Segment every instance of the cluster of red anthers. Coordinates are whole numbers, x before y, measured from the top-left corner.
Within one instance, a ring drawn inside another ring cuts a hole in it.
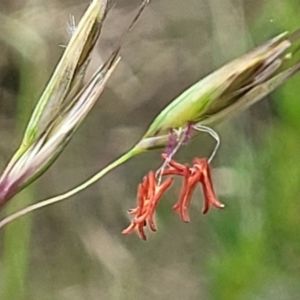
[[[193,162],[193,166],[183,165],[173,160],[171,160],[161,174],[162,176],[173,175],[178,175],[183,177],[184,181],[178,202],[173,206],[173,210],[178,213],[181,219],[185,222],[189,222],[189,215],[188,210],[193,191],[198,183],[201,183],[204,196],[204,201],[203,214],[207,213],[210,207],[222,208],[225,206],[217,200],[213,187],[210,172],[210,168],[207,159],[203,159],[195,158]],[[146,237],[144,229],[147,224],[153,232],[157,230],[153,219],[155,210],[163,194],[171,185],[173,181],[173,178],[168,178],[159,185],[154,172],[152,171],[146,177],[145,175],[143,182],[138,187],[137,196],[138,206],[128,212],[134,216],[131,223],[123,232],[123,234],[130,234],[136,229],[141,239],[146,240]],[[167,155],[163,154],[162,156],[165,161],[167,159]]]

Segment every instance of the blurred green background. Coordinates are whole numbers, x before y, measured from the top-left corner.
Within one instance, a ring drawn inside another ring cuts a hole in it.
[[[177,199],[181,184],[177,182],[163,200],[156,215],[159,232],[149,234],[147,243],[140,241],[136,235],[122,236],[121,232],[129,223],[127,209],[135,206],[136,186],[150,169],[156,169],[161,163],[159,150],[143,155],[118,168],[92,187],[63,203],[43,209],[13,223],[0,232],[0,300],[87,299],[126,299],[253,300],[288,300],[299,299],[300,291],[300,184],[299,136],[300,130],[299,74],[267,98],[243,114],[217,127],[222,139],[222,146],[213,165],[213,177],[220,200],[227,205],[224,211],[212,210],[206,217],[201,214],[202,198],[199,190],[195,193],[191,207],[191,224],[184,224],[170,209]],[[97,105],[54,166],[31,187],[13,199],[6,212],[15,210],[28,204],[65,191],[79,183],[113,160],[137,141],[155,116],[164,106],[190,85],[225,63],[281,32],[294,30],[300,26],[300,3],[296,0],[153,0],[127,39],[122,52],[122,61]],[[78,21],[88,4],[89,0],[1,0],[0,5],[0,165],[3,169],[19,143],[28,118],[55,66],[68,40],[67,23],[73,14]],[[90,69],[90,75],[106,57],[141,2],[134,0],[117,1],[108,17]],[[177,155],[179,161],[188,162],[195,156],[208,156],[214,144],[209,137],[204,135],[194,140]]]

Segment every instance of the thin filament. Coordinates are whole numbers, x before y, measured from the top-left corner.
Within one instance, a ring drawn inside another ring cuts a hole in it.
[[[208,133],[209,135],[215,139],[216,143],[216,144],[213,151],[208,160],[208,163],[212,163],[211,162],[215,156],[220,146],[220,138],[216,131],[215,131],[211,128],[203,125],[197,124],[195,125],[193,125],[193,127],[195,130]]]

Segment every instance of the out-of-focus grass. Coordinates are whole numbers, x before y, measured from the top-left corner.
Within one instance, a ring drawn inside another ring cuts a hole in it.
[[[236,156],[236,161],[232,168],[237,174],[237,196],[228,200],[228,206],[236,206],[236,213],[232,209],[229,219],[227,213],[212,220],[216,225],[216,237],[218,250],[211,256],[208,270],[211,275],[209,299],[273,299],[285,299],[290,300],[297,299],[300,289],[297,283],[300,279],[299,265],[300,261],[298,256],[300,248],[299,231],[300,222],[299,218],[300,174],[300,163],[298,159],[300,126],[299,119],[300,108],[299,89],[299,75],[290,81],[269,97],[272,101],[270,105],[269,114],[260,114],[258,109],[254,108],[246,120],[249,124],[239,123],[241,129],[235,129],[238,142],[234,143],[240,150],[233,150]],[[265,3],[252,25],[252,36],[259,41],[279,32],[296,30],[300,25],[297,9],[298,5],[297,1],[273,1],[269,4]],[[274,118],[270,118],[271,112],[275,113]],[[262,105],[257,106],[264,109]]]
[[[33,95],[35,95],[36,85],[42,78],[41,65],[45,64],[43,52],[43,46],[41,40],[37,38],[36,33],[25,26],[12,19],[2,17],[2,24],[6,32],[1,31],[6,43],[12,45],[12,50],[18,53],[19,61],[18,69],[19,71],[19,96],[17,97],[16,118],[14,134],[16,138],[20,138],[26,125],[35,101]],[[26,216],[23,220],[12,225],[4,230],[3,247],[1,270],[0,299],[28,299],[28,274],[30,265],[31,245],[32,216]],[[31,186],[17,196],[14,200],[5,210],[8,214],[34,202],[35,200],[35,187]],[[34,48],[31,47],[33,42],[39,49],[39,53],[36,55]],[[18,47],[20,37],[24,38],[22,48]]]

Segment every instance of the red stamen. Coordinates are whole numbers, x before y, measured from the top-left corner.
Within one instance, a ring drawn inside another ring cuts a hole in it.
[[[130,234],[136,229],[141,239],[146,240],[146,235],[144,231],[144,227],[148,224],[152,231],[156,231],[156,226],[154,220],[154,213],[157,206],[164,192],[172,185],[173,179],[169,178],[165,181],[158,187],[154,173],[151,171],[148,176],[144,178],[143,183],[139,185],[137,198],[138,200],[138,207],[129,211],[131,215],[132,214],[136,216],[133,219],[131,224],[121,233],[126,234]]]
[[[203,214],[207,213],[211,206],[218,208],[222,208],[225,206],[217,200],[213,187],[210,171],[210,168],[207,159],[203,159],[195,158],[193,162],[195,164],[191,167],[178,163],[171,159],[165,169],[161,171],[161,176],[176,175],[182,176],[184,180],[179,199],[177,203],[173,206],[173,210],[178,213],[181,219],[185,222],[189,222],[189,207],[193,193],[198,183],[201,183],[203,192],[204,199]],[[173,178],[167,178],[160,186],[158,183],[154,173],[152,170],[148,175],[144,177],[142,184],[139,184],[138,188],[137,197],[138,206],[136,208],[129,210],[129,214],[135,215],[131,223],[122,233],[125,234],[129,234],[136,230],[141,239],[146,240],[146,235],[144,229],[148,225],[153,232],[157,230],[154,220],[154,213],[162,196],[171,185],[173,181]],[[164,154],[161,156],[166,160],[168,159],[168,155]]]

